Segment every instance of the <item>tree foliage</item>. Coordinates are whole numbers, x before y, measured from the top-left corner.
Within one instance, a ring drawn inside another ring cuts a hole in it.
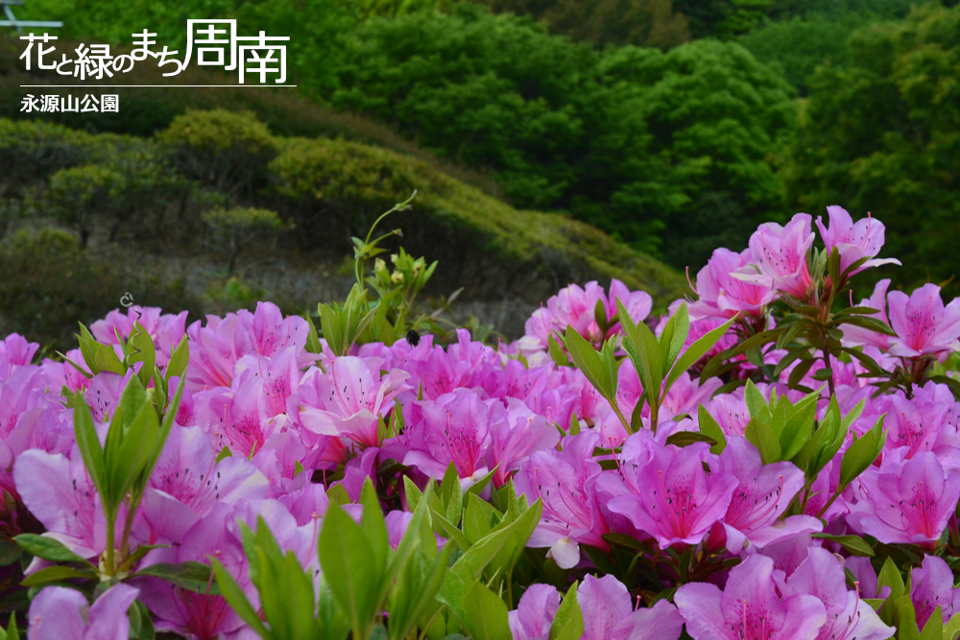
[[[478,0],[495,12],[510,12],[520,15],[528,15],[539,21],[546,21],[553,33],[568,35],[575,40],[583,40],[598,46],[627,44],[668,48],[689,40],[686,16],[675,12],[671,0],[597,0],[590,2],[579,0]]]
[[[844,202],[861,215],[871,211],[886,222],[889,251],[905,263],[900,275],[901,281],[947,280],[959,271],[954,243],[960,231],[960,201],[957,197],[957,177],[960,171],[960,90],[955,79],[960,75],[960,7],[947,8],[930,3],[898,24],[875,26],[857,32],[851,40],[851,67],[846,70],[824,65],[811,80],[810,96],[801,111],[796,142],[786,151],[783,169],[792,202],[807,210],[821,211],[824,205]]]
[[[493,169],[508,195],[521,207],[564,209],[617,235],[645,251],[656,252],[661,245],[679,267],[705,260],[708,248],[720,240],[743,243],[754,216],[778,209],[779,179],[764,161],[792,123],[794,105],[789,85],[736,44],[707,41],[691,43],[664,53],[652,48],[621,47],[599,53],[582,44],[550,36],[530,19],[463,8],[455,15],[425,13],[365,23],[352,42],[334,104],[366,112],[393,123],[423,145],[474,165]],[[681,238],[692,225],[702,232],[704,247],[693,260]]]

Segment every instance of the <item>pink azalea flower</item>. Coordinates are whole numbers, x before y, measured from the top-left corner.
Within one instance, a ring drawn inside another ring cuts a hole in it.
[[[686,623],[686,631],[695,640],[743,640],[747,638],[759,640],[815,640],[821,628],[827,620],[825,605],[816,596],[798,593],[781,595],[778,586],[783,584],[783,572],[774,569],[773,561],[765,556],[753,555],[732,569],[723,592],[714,584],[692,583],[681,586],[677,591],[674,600]]]
[[[298,405],[300,425],[312,433],[339,437],[357,443],[363,447],[378,446],[379,442],[377,431],[378,418],[386,415],[393,407],[393,398],[410,388],[404,382],[408,374],[397,369],[381,377],[379,360],[347,356],[336,359],[328,373],[313,369],[306,374],[297,390],[296,399]]]
[[[759,274],[751,264],[737,271],[735,275],[746,282],[765,287],[771,287],[802,300],[806,298],[811,282],[807,261],[807,256],[815,237],[811,229],[811,217],[804,213],[797,213],[785,227],[775,223],[762,223],[750,238],[749,245],[754,263],[759,270]]]
[[[560,597],[556,587],[544,584],[532,584],[519,600],[517,610],[509,612],[508,617],[513,640],[548,640],[549,632],[560,603]]]
[[[129,581],[140,589],[140,598],[156,618],[154,625],[157,631],[170,631],[200,640],[214,640],[243,627],[244,623],[222,596],[194,592],[156,578],[139,577]],[[259,596],[249,577],[248,563],[235,524],[236,513],[233,505],[219,504],[191,527],[180,546],[151,550],[141,563],[141,567],[163,562],[174,563],[193,561],[208,564],[210,555],[221,562],[236,580],[256,611],[259,606]]]
[[[739,482],[722,522],[726,537],[726,548],[732,553],[739,553],[747,541],[755,547],[761,548],[772,542],[804,532],[820,532],[823,524],[816,518],[800,515],[788,517],[782,522],[777,521],[795,496],[803,487],[805,479],[802,471],[790,462],[762,465],[760,454],[745,438],[735,437],[728,440],[727,446],[720,457],[718,472],[733,475]]]
[[[960,298],[955,299],[949,304],[944,306],[938,286],[929,283],[914,291],[909,297],[905,293],[897,291],[889,293],[888,298],[891,327],[897,335],[890,340],[891,344],[889,351],[893,355],[905,357],[915,357],[927,354],[936,354],[960,350]]]
[[[457,389],[452,393],[446,394],[434,401],[417,402],[413,404],[419,411],[405,411],[406,427],[400,439],[409,449],[402,463],[415,466],[428,477],[442,478],[449,464],[453,462],[465,487],[478,480],[489,471],[484,458],[491,444],[493,426],[503,420],[503,406],[496,400],[483,400],[473,390]],[[419,419],[414,417],[419,412]]]
[[[117,334],[125,340],[129,338],[135,323],[139,322],[150,336],[158,350],[157,364],[161,369],[165,368],[173,352],[179,344],[185,333],[185,325],[188,313],[184,310],[178,314],[161,314],[161,308],[146,308],[135,305],[127,309],[125,314],[119,310],[114,310],[108,313],[105,319],[94,322],[90,327],[91,334],[101,343],[113,345],[119,344]]]
[[[5,364],[9,364],[15,366],[24,366],[29,365],[40,344],[28,342],[24,337],[14,333],[9,335],[4,339],[0,341],[0,365]]]
[[[13,474],[17,489],[26,507],[48,529],[44,535],[57,540],[82,557],[92,559],[106,549],[106,523],[100,504],[99,496],[88,476],[79,450],[75,447],[69,459],[61,454],[52,454],[39,450],[29,450],[18,456],[14,465]],[[125,516],[125,510],[121,508],[120,522]]]
[[[521,401],[514,398],[508,398],[507,409],[503,420],[495,422],[491,432],[491,445],[486,456],[487,468],[496,468],[493,480],[495,486],[499,487],[506,483],[513,472],[519,469],[521,464],[535,451],[554,449],[560,440],[560,434],[554,425],[548,423],[547,418],[535,414]]]
[[[960,611],[960,588],[954,588],[954,576],[948,564],[941,557],[926,555],[920,568],[913,568],[911,575],[911,589],[910,596],[915,608],[918,627],[922,630],[939,605],[941,608],[942,620],[945,625],[951,617]]]
[[[813,547],[808,550],[807,557],[787,580],[787,585],[798,593],[813,596],[822,602],[826,611],[826,622],[819,630],[815,640],[886,640],[894,635],[896,630],[885,625],[870,605],[862,599],[859,593],[847,589],[844,571],[837,557],[825,549]]]
[[[931,451],[937,454],[942,463],[960,447],[955,424],[950,423],[955,417],[952,411],[956,405],[952,394],[947,386],[929,382],[924,387],[915,389],[914,397],[909,399],[899,390],[874,402],[873,413],[887,413],[884,425],[888,436],[883,450],[888,451],[903,447],[907,447],[904,457],[909,460],[919,451]]]
[[[270,486],[267,479],[247,459],[231,456],[215,462],[216,454],[207,436],[200,427],[173,427],[152,475],[143,499],[140,524],[134,531],[145,543],[154,544],[159,542],[180,544],[190,529],[219,503],[235,504],[247,500],[266,497]]]
[[[754,317],[759,317],[763,315],[765,307],[776,298],[776,291],[769,285],[746,282],[734,276],[734,272],[748,266],[753,260],[752,251],[748,249],[739,254],[724,248],[715,250],[706,266],[701,269],[697,276],[697,292],[699,300],[690,304],[689,311],[692,318],[730,318],[741,312]]]
[[[598,346],[606,337],[601,335],[595,314],[597,302],[602,303],[607,319],[611,319],[617,312],[616,300],[620,300],[635,323],[646,319],[652,307],[652,298],[644,291],[629,291],[623,283],[615,279],[611,283],[609,295],[593,280],[582,287],[573,283],[549,299],[546,306],[534,312],[525,325],[525,335],[516,343],[522,352],[527,353],[547,350],[549,335],[564,334],[567,326],[571,326],[587,340]],[[619,331],[619,322],[607,328],[614,332]]]
[[[844,273],[852,264],[863,258],[870,258],[849,275],[857,274],[864,269],[889,264],[901,265],[900,261],[892,258],[884,259],[874,259],[884,244],[885,227],[882,223],[872,218],[869,213],[867,218],[854,223],[849,213],[839,205],[827,206],[830,228],[824,228],[821,215],[816,221],[828,254],[835,248],[840,252],[840,274]]]
[[[609,511],[625,516],[639,529],[654,537],[662,549],[677,543],[698,544],[716,522],[722,518],[730,505],[733,494],[738,485],[737,478],[729,474],[717,472],[707,474],[703,463],[716,467],[717,461],[705,443],[697,443],[676,451],[651,441],[652,458],[638,469],[623,467],[624,478],[630,493],[614,497],[608,504]]]
[[[47,587],[40,591],[31,603],[28,613],[29,624],[27,634],[28,640],[127,640],[130,630],[130,624],[127,611],[137,598],[139,590],[125,584],[117,584],[106,591],[90,606],[85,596],[75,589],[53,586]]]
[[[936,546],[960,498],[960,474],[947,474],[936,455],[922,450],[906,461],[891,459],[895,456],[885,456],[881,467],[868,469],[859,479],[862,486],[859,506],[869,514],[859,520],[864,532],[887,544],[898,543],[919,544],[931,549]]]
[[[850,570],[858,584],[858,588],[862,598],[871,599],[880,599],[885,600],[890,594],[892,590],[890,586],[885,586],[881,589],[878,584],[878,576],[876,571],[873,567],[870,558],[859,556],[852,556],[845,559],[844,563],[844,567]]]
[[[683,619],[676,607],[665,600],[660,600],[651,608],[633,609],[630,594],[625,586],[610,574],[598,579],[588,574],[578,588],[577,595],[583,616],[584,634],[580,640],[676,640],[680,637],[683,626]]]
[[[543,515],[527,545],[536,548],[550,547],[548,554],[562,568],[572,568],[580,562],[580,542],[607,550],[608,546],[601,536],[610,532],[608,518],[602,512],[596,489],[596,482],[602,469],[592,454],[600,439],[595,432],[587,431],[575,436],[566,436],[562,442],[562,451],[537,451],[522,466],[514,481],[518,493],[524,494],[530,503],[541,498],[543,505]]]

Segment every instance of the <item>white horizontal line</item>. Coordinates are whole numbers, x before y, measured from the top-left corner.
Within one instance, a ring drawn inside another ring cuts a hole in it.
[[[20,88],[90,88],[94,87],[109,88],[220,88],[266,88],[297,87],[298,85],[285,84],[269,85],[216,85],[182,84],[132,85],[77,84],[21,84]]]

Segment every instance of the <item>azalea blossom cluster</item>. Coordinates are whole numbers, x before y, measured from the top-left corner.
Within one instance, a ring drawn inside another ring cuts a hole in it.
[[[547,638],[568,585],[574,581],[585,639],[677,640],[683,631],[696,640],[722,638],[886,640],[898,632],[879,605],[888,597],[880,548],[898,547],[919,629],[937,614],[947,625],[960,610],[952,562],[960,553],[957,508],[960,497],[960,409],[947,375],[934,374],[960,347],[960,299],[945,304],[933,283],[903,294],[883,280],[860,306],[869,320],[843,325],[839,345],[864,357],[834,354],[781,366],[791,349],[789,340],[748,354],[735,347],[783,322],[778,308],[821,305],[823,293],[867,269],[897,261],[879,258],[885,227],[872,216],[856,222],[839,206],[815,222],[834,271],[818,273],[811,216],[798,213],[787,225],[762,224],[742,254],[719,248],[696,277],[684,349],[732,319],[728,333],[667,388],[658,411],[651,411],[634,361],[618,357],[615,398],[604,397],[581,370],[558,357],[568,326],[599,350],[608,344],[623,356],[618,309],[662,335],[685,301],[677,301],[662,318],[651,317],[652,298],[615,280],[606,291],[595,282],[565,287],[531,316],[522,339],[493,349],[460,330],[446,347],[431,337],[353,345],[348,356],[335,354],[324,339],[313,349],[308,320],[282,314],[274,304],[187,324],[187,315],[137,307],[112,312],[89,328],[95,340],[116,350],[141,325],[156,345],[158,370],[166,369],[184,335],[190,348],[183,393],[172,428],[130,528],[130,546],[145,549],[135,568],[217,560],[229,571],[255,610],[261,605],[240,529],[262,517],[279,543],[323,589],[316,541],[334,491],[344,495],[348,514],[362,522],[361,489],[367,481],[378,488],[393,549],[412,520],[403,478],[421,488],[455,470],[461,488],[485,499],[508,485],[529,504],[542,503],[542,516],[525,544],[553,567],[553,580],[523,584],[508,616],[513,639]],[[70,397],[87,402],[101,442],[134,372],[85,371],[80,350],[33,364],[37,345],[14,333],[0,343],[0,486],[5,491],[4,536],[39,532],[96,565],[107,548],[106,523],[98,493],[78,448]],[[155,628],[197,639],[258,637],[225,598],[140,574],[112,587],[91,603],[78,590],[48,585],[33,596],[27,615],[29,638],[128,638],[132,603],[140,602]],[[833,411],[850,418],[846,435],[812,478],[793,458],[774,461],[757,440],[758,405],[810,407],[810,423],[825,424]],[[880,428],[885,436],[861,473],[850,479],[844,455]],[[36,557],[22,573],[34,576],[54,563]],[[904,377],[883,382],[865,360]],[[637,571],[616,566],[626,549],[636,556]],[[727,362],[721,374],[706,375],[712,358]],[[719,427],[723,442],[707,437],[707,419]],[[458,544],[438,529],[439,545]]]

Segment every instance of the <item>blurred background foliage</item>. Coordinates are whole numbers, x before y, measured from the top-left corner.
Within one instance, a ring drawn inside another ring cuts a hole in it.
[[[375,206],[392,205],[393,188],[372,196],[376,189],[403,175],[426,176],[430,210],[491,228],[515,215],[525,233],[504,241],[514,253],[533,250],[525,239],[551,219],[569,232],[573,219],[585,222],[630,247],[630,259],[663,280],[671,269],[699,269],[718,245],[740,250],[759,221],[785,219],[799,210],[822,216],[826,205],[841,204],[859,218],[870,212],[888,226],[887,251],[906,265],[878,273],[904,289],[931,280],[958,294],[956,236],[960,231],[958,165],[960,137],[960,8],[955,0],[276,0],[31,0],[17,13],[25,18],[65,20],[62,46],[96,42],[130,46],[130,34],[149,28],[170,48],[184,48],[186,18],[237,17],[240,30],[290,36],[288,72],[300,93],[199,90],[123,91],[121,114],[51,114],[44,119],[114,136],[109,144],[123,144],[123,135],[156,136],[157,143],[134,142],[126,168],[105,165],[91,145],[81,163],[67,139],[81,132],[60,133],[62,141],[44,147],[43,165],[15,163],[11,184],[33,184],[48,190],[78,175],[54,175],[62,169],[90,172],[83,203],[113,193],[111,221],[121,229],[132,214],[125,202],[148,202],[150,193],[164,195],[148,214],[153,220],[204,201],[211,206],[260,206],[295,220],[272,200],[281,191],[298,212],[312,196],[285,159],[299,153],[324,176],[324,195],[349,184],[356,194],[328,205],[348,229],[360,226]],[[296,141],[234,149],[238,157],[185,138],[171,123],[187,109],[217,107],[254,113],[260,123],[251,140],[281,135],[316,139],[313,148]],[[20,43],[8,36],[0,63],[0,80],[11,88],[0,97],[0,114],[17,120],[21,91]],[[10,186],[0,228],[30,196]],[[80,210],[57,218],[83,238]],[[152,162],[165,168],[142,184],[132,175]],[[484,274],[465,270],[463,283],[483,289]],[[189,70],[181,82],[211,83],[212,75]],[[298,220],[293,237],[308,237],[316,221]],[[462,188],[479,189],[485,205],[477,208]],[[352,173],[392,176],[370,186]],[[429,194],[442,180],[455,180],[458,188]]]

